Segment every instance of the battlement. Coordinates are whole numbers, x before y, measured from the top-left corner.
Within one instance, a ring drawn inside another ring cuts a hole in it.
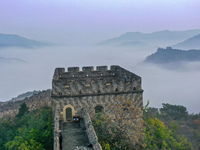
[[[53,96],[70,96],[79,95],[98,94],[112,93],[123,92],[137,92],[142,90],[141,87],[141,77],[138,76],[117,65],[112,65],[109,70],[107,66],[97,66],[95,71],[93,66],[82,67],[82,71],[80,71],[79,67],[69,67],[67,72],[66,73],[64,68],[56,68],[54,74],[52,86],[53,92],[52,91]]]
[[[79,67],[69,67],[68,70],[68,72],[78,72],[79,71]]]
[[[117,65],[113,65],[109,68],[111,69],[109,70],[107,66],[97,66],[95,71],[94,68],[93,66],[86,66],[82,67],[82,71],[81,72],[96,71],[119,71],[121,70],[125,71],[125,69]],[[68,67],[68,72],[79,72],[80,70],[80,68],[78,67]],[[65,72],[65,68],[56,68],[56,71],[60,73],[61,73]]]
[[[97,77],[110,76],[121,77],[125,77],[126,75],[126,78],[131,76],[132,77],[140,77],[132,73],[121,67],[116,65],[114,67],[114,65],[110,67],[110,71],[107,66],[97,66],[95,71],[93,66],[90,66],[82,67],[82,71],[80,71],[79,67],[69,67],[67,72],[65,72],[65,68],[56,68],[55,71],[53,79],[55,81],[60,79],[61,78],[83,78],[88,77],[86,78]]]

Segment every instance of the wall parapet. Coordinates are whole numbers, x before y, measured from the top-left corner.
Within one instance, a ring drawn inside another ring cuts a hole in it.
[[[59,150],[60,149],[59,140],[58,133],[59,135],[59,114],[57,110],[55,111],[54,124],[54,150]]]
[[[93,66],[87,66],[82,67],[82,71],[79,70],[79,67],[68,67],[67,72],[65,72],[65,68],[56,68],[54,73],[53,80],[59,80],[61,78],[75,78],[86,77],[93,76],[91,77],[106,76],[113,76],[113,74],[119,76],[124,76],[124,75],[128,76],[132,76],[139,77],[133,73],[121,67],[116,65],[112,65],[109,70],[107,66],[97,66],[95,71]]]
[[[96,150],[102,150],[102,148],[98,141],[98,138],[95,131],[93,126],[89,115],[86,108],[82,108],[82,114],[84,122],[86,128],[86,132],[90,143],[93,145],[93,149]]]
[[[141,86],[141,77],[119,66],[111,66],[109,71],[107,66],[97,66],[95,71],[94,67],[90,66],[88,67],[83,67],[81,72],[80,70],[79,72],[79,67],[69,67],[67,72],[66,73],[64,68],[56,68],[55,70],[53,79],[52,84],[52,96],[58,96],[86,95],[91,94],[100,95],[103,93],[111,93],[111,94],[123,92],[140,92],[142,91]]]

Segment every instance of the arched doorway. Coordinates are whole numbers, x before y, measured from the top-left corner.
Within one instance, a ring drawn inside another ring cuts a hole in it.
[[[73,121],[73,117],[76,112],[74,109],[75,108],[71,105],[65,105],[64,109],[63,107],[63,112],[60,113],[63,114],[63,120],[64,122],[68,122]]]
[[[68,108],[66,108],[65,112],[66,110],[66,121],[72,121],[72,110],[69,106]]]

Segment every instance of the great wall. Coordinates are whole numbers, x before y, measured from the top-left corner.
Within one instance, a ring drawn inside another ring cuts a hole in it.
[[[64,143],[64,149],[74,149],[78,146],[84,146],[83,143],[76,143],[79,137],[84,134],[84,132],[79,136],[77,138],[77,131],[80,126],[84,121],[86,135],[84,139],[89,139],[86,141],[93,145],[93,150],[101,150],[101,146],[98,142],[98,138],[91,123],[91,117],[96,113],[103,112],[110,115],[115,116],[115,113],[113,109],[109,109],[109,105],[116,104],[122,104],[123,106],[124,100],[130,100],[134,102],[135,107],[142,108],[143,104],[143,91],[141,87],[141,78],[133,73],[130,72],[119,66],[111,66],[109,71],[108,66],[97,66],[95,71],[93,67],[83,67],[81,72],[78,67],[69,67],[66,73],[64,68],[56,68],[54,74],[52,84],[52,109],[54,121],[54,150],[59,150],[58,134],[60,131],[65,139],[71,139],[73,140]],[[79,120],[76,130],[75,127],[70,125],[77,117]],[[75,132],[65,132],[71,129],[71,130]],[[75,143],[76,145],[72,144]]]
[[[120,99],[126,100],[130,100],[134,102],[135,107],[142,108],[143,104],[143,91],[141,87],[141,77],[134,74],[119,66],[111,66],[109,71],[108,66],[97,66],[96,70],[92,67],[83,67],[81,72],[78,67],[69,67],[66,73],[64,68],[56,68],[53,76],[52,85],[52,90],[48,90],[40,92],[24,99],[16,101],[0,102],[0,118],[10,115],[10,116],[14,116],[17,114],[21,104],[25,102],[29,108],[30,111],[40,108],[44,106],[52,106],[52,112],[54,131],[54,150],[59,150],[60,144],[59,146],[58,134],[61,132],[63,136],[63,150],[86,149],[102,150],[101,146],[98,141],[98,138],[96,134],[90,118],[96,113],[103,112],[110,115],[114,117],[115,113],[113,110],[109,109],[109,105],[116,104],[123,104],[123,101]],[[93,146],[90,148],[85,146],[89,144]]]

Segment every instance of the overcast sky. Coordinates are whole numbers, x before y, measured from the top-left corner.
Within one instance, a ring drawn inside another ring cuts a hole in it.
[[[93,44],[100,41],[118,36],[126,32],[132,32],[136,31],[145,32],[150,32],[167,29],[172,30],[179,30],[196,29],[200,27],[200,0],[55,0],[0,0],[0,33],[17,34],[29,38],[67,44]]]

